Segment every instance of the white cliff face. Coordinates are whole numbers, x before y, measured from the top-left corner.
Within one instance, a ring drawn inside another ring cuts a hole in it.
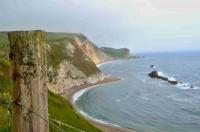
[[[108,61],[112,60],[112,57],[111,57],[100,50],[99,48],[95,47],[95,45],[87,39],[81,40],[80,38],[76,37],[74,37],[74,40],[75,42],[86,55],[96,64],[102,63]]]
[[[51,91],[57,94],[59,93],[63,93],[65,89],[67,89],[85,84],[94,84],[101,80],[103,80],[106,76],[103,74],[101,72],[95,64],[98,64],[106,62],[115,59],[108,54],[104,52],[103,51],[102,49],[97,47],[84,36],[83,35],[78,37],[77,36],[70,38],[65,38],[51,42],[48,47],[49,62],[48,73],[49,81],[48,86]]]
[[[63,39],[61,40],[55,41],[50,44],[48,50],[49,48],[48,53],[53,56],[49,56],[49,61],[54,62],[56,62],[57,65],[53,67],[50,65],[52,65],[50,62],[48,69],[48,75],[49,79],[48,86],[49,90],[57,94],[62,93],[63,93],[65,89],[67,89],[85,84],[93,84],[105,78],[105,75],[101,73],[99,69],[95,66],[94,60],[97,61],[98,59],[96,56],[96,52],[93,46],[89,46],[85,48],[87,49],[81,49],[84,47],[91,44],[86,41],[67,39]],[[58,57],[56,56],[61,56],[62,60],[58,62],[57,61]]]
[[[68,89],[73,87],[78,86],[85,84],[94,84],[101,80],[102,80],[107,76],[101,73],[94,74],[89,76],[86,75],[81,71],[75,67],[69,62],[65,60],[59,65],[59,68],[57,70],[57,76],[53,78],[52,82],[50,83],[49,81],[48,85],[49,90],[57,94],[62,93],[63,93],[65,89]]]

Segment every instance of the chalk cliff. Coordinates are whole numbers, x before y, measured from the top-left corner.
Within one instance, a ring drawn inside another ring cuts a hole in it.
[[[59,33],[52,34],[44,38],[44,32],[38,31],[21,31],[10,35],[11,49],[9,45],[8,36],[7,32],[0,32],[0,97],[4,100],[11,100],[11,90],[12,89],[16,95],[12,98],[14,102],[19,100],[24,107],[20,107],[15,103],[12,105],[7,105],[4,101],[0,101],[0,131],[11,131],[11,125],[14,125],[13,129],[21,131],[27,128],[32,131],[41,131],[43,132],[47,130],[43,124],[48,125],[42,119],[34,117],[37,116],[33,114],[26,108],[32,108],[34,112],[38,113],[48,120],[47,115],[56,125],[59,120],[59,127],[67,131],[72,131],[72,129],[61,124],[65,123],[84,131],[100,132],[101,131],[90,124],[90,123],[76,113],[69,103],[58,95],[53,94],[62,92],[64,88],[67,88],[79,85],[83,83],[93,83],[103,78],[104,76],[96,66],[84,52],[78,46],[73,39],[62,37],[62,39],[57,39],[60,37]],[[40,105],[46,99],[47,94],[43,94],[47,85],[52,92],[48,91],[48,114],[43,114],[42,111],[44,107]],[[52,125],[49,124],[49,131],[57,131],[58,129]],[[11,119],[18,119],[18,117],[22,117],[19,121],[15,121],[15,123],[11,123]],[[18,106],[13,109],[20,109],[16,112],[12,112],[12,107]],[[46,59],[48,59],[48,69],[46,63],[47,63]],[[31,127],[27,127],[26,121]],[[32,103],[30,100],[37,100]],[[28,120],[29,117],[35,120]],[[10,75],[14,75],[11,80]],[[10,56],[12,61],[8,60]],[[36,92],[40,93],[40,95],[34,93]],[[48,79],[46,74],[48,71]],[[11,85],[13,81],[15,85]],[[22,95],[19,99],[18,95]],[[48,40],[45,44],[45,39]],[[64,117],[71,117],[69,118],[62,118]],[[49,57],[43,57],[47,55]],[[54,122],[54,119],[58,120]],[[20,88],[24,90],[19,90]],[[30,99],[30,94],[32,95]],[[25,87],[28,86],[28,89]]]
[[[103,79],[104,79],[105,75],[101,73],[101,71],[97,68],[95,64],[83,51],[79,46],[77,43],[77,41],[71,38],[65,38],[53,41],[48,44],[48,65],[49,89],[55,93],[61,93],[66,89],[76,86],[79,86],[83,84],[94,83]]]
[[[99,48],[95,45],[83,35],[81,36],[83,37],[74,37],[74,40],[75,42],[86,55],[96,64],[102,63],[108,61],[112,60],[113,58],[109,55],[104,52]]]
[[[81,84],[95,83],[105,78],[105,75],[96,67],[96,63],[97,64],[117,59],[130,58],[129,49],[125,49],[100,48],[94,44],[84,35],[80,33],[62,33],[46,32],[45,35],[47,50],[48,77],[48,88],[55,93],[62,93],[66,89],[76,86],[83,85]],[[0,57],[8,58],[9,49],[8,42],[7,32],[0,32]]]

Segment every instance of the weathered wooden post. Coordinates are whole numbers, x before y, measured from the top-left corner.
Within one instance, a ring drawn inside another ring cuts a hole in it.
[[[46,82],[47,78],[46,69],[46,57],[45,42],[44,35],[43,31],[18,31],[14,32],[9,32],[8,34],[10,45],[10,58],[12,65],[12,75],[13,83],[12,93],[13,107],[12,132],[48,132],[48,123],[44,119],[48,120],[48,112],[47,93],[47,89]],[[42,118],[37,115],[38,114],[42,116]],[[37,113],[35,115],[33,112]]]

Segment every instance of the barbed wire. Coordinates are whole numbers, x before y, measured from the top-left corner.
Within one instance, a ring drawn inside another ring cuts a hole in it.
[[[28,108],[22,104],[18,102],[15,102],[8,100],[0,98],[1,102],[8,104],[8,105],[13,103],[18,105],[22,107],[28,111],[34,114],[43,120],[47,123],[50,124],[63,132],[67,132],[66,131],[58,126],[52,122],[48,120],[39,114],[35,112],[31,109]]]
[[[62,125],[73,129],[80,132],[86,132],[80,129],[64,123],[55,119],[53,119],[49,118],[49,120],[44,117],[41,115],[32,110],[33,109],[28,108],[22,104],[18,102],[14,102],[10,100],[5,100],[7,99],[0,98],[0,102],[4,103],[9,105],[13,103],[19,105],[21,107],[22,107],[28,111],[34,114],[43,120],[47,123],[55,127],[63,132],[67,132],[59,126],[53,123],[52,121],[57,122],[57,123]]]
[[[50,120],[54,121],[64,126],[71,128],[80,132],[86,132],[82,130],[81,129],[77,128],[74,127],[64,123],[58,120],[54,119],[49,118],[51,119]]]

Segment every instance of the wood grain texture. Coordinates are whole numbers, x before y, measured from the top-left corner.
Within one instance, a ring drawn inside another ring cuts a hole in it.
[[[22,107],[16,104],[13,104],[13,115],[12,132],[48,132],[48,123],[46,122],[38,116],[32,113],[31,111],[27,110],[27,108],[32,110],[48,120],[48,115],[47,92],[47,88],[46,84],[47,80],[47,70],[45,42],[44,35],[43,31],[17,31],[8,33],[8,36],[10,44],[10,59],[12,63],[12,77],[13,81],[12,86],[12,98],[14,102],[20,103],[25,107]]]

